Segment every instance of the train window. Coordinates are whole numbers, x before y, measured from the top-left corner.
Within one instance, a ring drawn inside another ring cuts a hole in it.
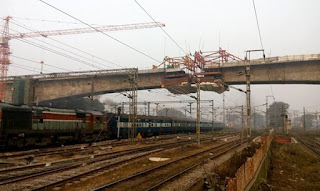
[[[96,121],[99,122],[101,122],[101,117],[96,117]]]
[[[86,117],[86,113],[76,113],[77,118],[85,118]]]
[[[39,123],[43,123],[43,118],[40,118],[39,121]]]

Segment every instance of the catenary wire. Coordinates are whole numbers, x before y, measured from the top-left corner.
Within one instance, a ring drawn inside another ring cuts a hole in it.
[[[28,40],[22,39],[15,39],[17,40],[37,47],[48,51],[70,59],[84,64],[92,67],[98,69],[104,69],[100,67],[98,67],[92,64],[82,60],[66,54],[58,51],[36,43]],[[11,28],[10,30],[12,30]],[[14,29],[13,31],[15,31]]]
[[[134,0],[137,5],[153,20],[166,35],[178,46],[181,51],[182,49],[182,53],[183,52],[187,55],[186,51],[169,35],[163,28],[164,27],[161,27],[149,13],[145,10],[137,0]]]
[[[119,43],[135,51],[155,61],[156,62],[161,63],[161,62],[154,58],[139,50],[131,46],[116,38],[104,32],[89,24],[64,11],[46,2],[42,0],[39,1],[58,11],[70,17],[95,30],[114,40]]]
[[[12,57],[24,60],[35,63],[39,64],[40,62],[35,61],[30,59],[25,58],[13,55],[10,56]],[[44,65],[55,68],[60,69],[66,71],[72,72],[72,70],[70,70],[63,68],[51,65],[44,63]]]
[[[124,67],[120,65],[108,60],[101,58],[90,53],[84,51],[72,46],[62,42],[50,37],[46,37],[46,38],[59,43],[63,45],[76,50],[83,53],[88,55],[94,58],[97,58],[98,59],[106,62],[119,67]],[[14,23],[18,21],[12,22],[12,21],[10,22],[22,28],[26,29],[30,31],[36,32],[40,32],[39,31],[32,29],[19,22],[17,22],[21,24]],[[97,63],[101,64],[101,63],[94,61]],[[60,48],[60,49],[65,50],[65,49]],[[106,65],[104,66],[109,67],[111,66],[107,66]],[[74,52],[73,54],[75,54]],[[86,59],[88,59],[87,57]],[[104,65],[103,63],[102,65]]]
[[[98,69],[104,69],[100,67],[99,67],[87,62],[82,60],[66,54],[50,48],[38,44],[27,40],[17,39],[18,40],[25,43],[29,44],[42,49],[56,54],[70,59],[78,62],[92,67]]]

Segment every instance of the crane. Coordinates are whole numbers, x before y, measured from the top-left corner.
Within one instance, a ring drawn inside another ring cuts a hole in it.
[[[29,38],[40,37],[46,37],[51,36],[66,35],[86,33],[91,33],[105,31],[133,30],[138,29],[150,28],[161,27],[165,27],[165,24],[159,22],[141,23],[130,24],[118,25],[114,25],[100,26],[93,28],[85,28],[65,29],[61,30],[41,31],[25,33],[9,34],[9,22],[12,17],[8,16],[4,18],[5,22],[4,28],[2,34],[0,38],[0,67],[1,71],[0,78],[0,101],[4,101],[5,97],[6,80],[5,79],[7,76],[8,68],[10,64],[10,60],[9,57],[11,53],[10,50],[9,41],[13,39]]]

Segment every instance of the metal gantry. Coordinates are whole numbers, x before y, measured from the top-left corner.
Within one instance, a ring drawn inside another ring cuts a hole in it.
[[[128,138],[130,138],[130,143],[133,144],[136,135],[136,131],[137,113],[137,81],[138,69],[132,69],[130,72],[129,76],[130,90],[129,103],[130,101],[129,109],[129,113],[128,126],[130,127],[128,133]]]
[[[250,53],[253,52],[257,52],[262,51],[263,53],[264,58],[265,56],[264,51],[263,49],[259,49],[257,50],[249,50],[245,51],[246,53],[245,59],[245,63],[246,71],[245,69],[246,79],[246,96],[247,114],[247,136],[250,137],[251,137],[251,99],[250,78],[251,77],[250,72]],[[249,56],[249,60],[248,58]]]
[[[199,146],[200,144],[200,80],[201,79],[197,78],[197,109],[196,124],[196,128],[197,140]]]

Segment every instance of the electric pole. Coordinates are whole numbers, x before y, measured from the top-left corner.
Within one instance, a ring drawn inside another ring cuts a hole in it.
[[[198,146],[200,146],[200,80],[201,79],[197,78],[197,111],[196,124],[196,128],[197,138]]]
[[[212,106],[211,104],[212,108],[212,129],[214,129],[214,100],[212,100]]]
[[[265,58],[264,50],[262,49],[258,50],[247,50],[246,53],[245,60],[246,72],[245,70],[246,78],[246,93],[247,111],[247,133],[248,137],[251,137],[251,95],[250,82],[250,54],[251,52],[255,52],[262,51],[263,53],[263,57]],[[249,54],[249,62],[248,59],[248,52]]]
[[[246,72],[246,94],[247,110],[247,136],[250,137],[251,137],[251,99],[250,80],[250,64],[247,59],[247,57],[246,55],[245,61],[246,69],[245,74]]]
[[[225,125],[226,122],[225,117],[225,93],[223,93],[223,124]]]
[[[156,105],[156,114],[158,117],[158,111],[159,107],[158,109],[159,103],[155,103]]]
[[[304,130],[304,134],[306,130],[305,118],[306,120],[305,113],[305,107],[303,107],[304,117],[303,124]]]

